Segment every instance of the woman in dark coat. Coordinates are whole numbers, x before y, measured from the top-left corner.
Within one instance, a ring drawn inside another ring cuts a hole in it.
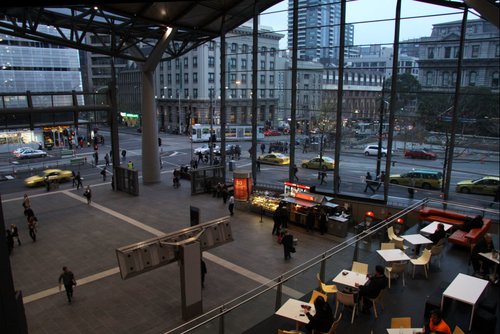
[[[314,302],[315,310],[316,311],[314,315],[311,315],[308,311],[306,314],[309,319],[309,323],[306,325],[306,329],[307,329],[309,333],[320,331],[318,332],[328,332],[332,325],[334,320],[333,313],[329,304],[322,298],[324,297],[318,296]]]

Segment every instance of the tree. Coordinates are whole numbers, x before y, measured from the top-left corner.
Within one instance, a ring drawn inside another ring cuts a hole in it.
[[[335,118],[336,114],[336,110],[334,105],[330,103],[322,104],[321,108],[317,123],[317,127],[320,133],[320,148],[319,152],[320,158],[320,164],[319,168],[322,168],[321,163],[322,165],[324,147],[326,136],[330,136],[331,134],[335,132],[336,124],[336,120]]]

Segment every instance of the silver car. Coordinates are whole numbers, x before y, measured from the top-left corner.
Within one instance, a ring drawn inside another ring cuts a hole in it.
[[[42,150],[33,149],[29,148],[31,149],[27,149],[21,150],[16,153],[14,153],[14,156],[19,159],[34,158],[42,157],[46,157],[48,153]]]

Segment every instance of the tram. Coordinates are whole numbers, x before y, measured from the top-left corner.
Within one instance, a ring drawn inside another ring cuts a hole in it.
[[[220,125],[194,124],[192,127],[192,142],[208,142],[210,138],[211,130],[212,130],[218,140],[220,139],[221,135]],[[243,141],[252,139],[252,125],[226,125],[226,130],[225,135],[227,141]],[[264,139],[264,127],[260,125],[257,125],[257,140]]]

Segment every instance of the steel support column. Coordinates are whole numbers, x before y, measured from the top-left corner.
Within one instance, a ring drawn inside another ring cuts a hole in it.
[[[297,84],[298,44],[298,1],[293,1],[293,18],[292,41],[292,65],[291,72],[292,76],[291,81],[291,124],[289,152],[290,152],[289,177],[289,181],[295,181],[294,176],[295,155],[296,129],[297,126],[296,121],[296,109],[297,103],[296,99],[297,95]],[[256,80],[256,75],[254,75],[254,80]]]

